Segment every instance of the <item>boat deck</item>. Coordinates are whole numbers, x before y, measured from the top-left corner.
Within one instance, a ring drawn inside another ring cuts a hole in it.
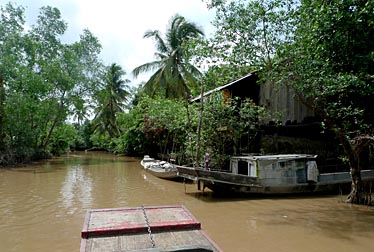
[[[259,187],[263,187],[258,179],[259,178],[238,174],[229,173],[227,172],[206,170],[198,168],[193,168],[180,166],[176,166],[178,171],[178,176],[191,180],[196,181],[205,181],[222,183],[229,184],[244,186]]]
[[[130,208],[108,209],[97,209],[88,211],[81,235],[82,235],[81,252],[101,252],[150,251],[211,251],[217,252],[221,251],[217,245],[201,230],[201,225],[184,206],[163,206],[161,207],[142,207]]]

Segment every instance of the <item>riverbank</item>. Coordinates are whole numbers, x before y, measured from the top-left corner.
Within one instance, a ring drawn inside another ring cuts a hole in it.
[[[25,165],[30,163],[34,161],[38,161],[52,158],[53,157],[50,153],[43,151],[39,151],[25,150],[21,151],[17,150],[12,150],[6,149],[8,150],[4,150],[0,151],[0,168],[5,167],[11,167]]]

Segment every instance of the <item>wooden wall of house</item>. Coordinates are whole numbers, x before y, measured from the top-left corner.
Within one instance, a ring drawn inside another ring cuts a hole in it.
[[[276,121],[280,120],[284,124],[288,121],[302,123],[306,117],[307,118],[314,117],[315,115],[314,111],[305,106],[296,96],[294,91],[290,87],[286,85],[275,85],[271,81],[261,85],[259,96],[259,104],[265,107],[270,113],[272,117],[271,119]]]

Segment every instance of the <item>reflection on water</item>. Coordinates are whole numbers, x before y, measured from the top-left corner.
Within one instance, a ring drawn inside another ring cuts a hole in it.
[[[61,193],[63,205],[66,209],[68,214],[72,214],[76,212],[76,206],[80,206],[81,208],[86,209],[92,204],[92,195],[91,193],[93,184],[92,179],[89,173],[84,170],[81,165],[74,165],[68,170],[60,192]]]
[[[138,159],[116,156],[100,153],[76,153],[23,167],[11,169],[0,169],[0,252],[36,251],[40,252],[59,251],[63,252],[79,250],[81,229],[87,209],[149,205],[185,205],[202,224],[203,229],[226,251],[242,252],[251,251],[341,251],[374,251],[374,209],[361,206],[351,206],[339,202],[339,196],[309,197],[250,197],[246,198],[219,196],[208,191],[203,194],[197,191],[195,184],[187,184],[159,179],[145,172],[141,167]]]

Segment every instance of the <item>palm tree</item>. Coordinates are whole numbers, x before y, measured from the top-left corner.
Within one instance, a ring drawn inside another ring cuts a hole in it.
[[[86,106],[85,104],[85,100],[83,98],[79,97],[75,97],[74,106],[72,111],[73,115],[72,119],[77,122],[77,123],[80,127],[87,118],[88,118],[90,106]]]
[[[196,78],[201,74],[198,69],[188,62],[183,45],[187,41],[193,38],[204,35],[203,32],[196,24],[186,21],[185,18],[177,14],[171,18],[165,37],[164,39],[158,30],[144,32],[144,38],[154,38],[157,50],[155,54],[157,60],[139,66],[132,71],[135,78],[140,74],[151,71],[156,71],[145,84],[144,87],[145,91],[152,95],[153,95],[157,92],[164,92],[166,97],[175,98],[180,97],[189,98],[190,94],[190,90],[189,86],[193,86],[196,82]]]
[[[121,67],[115,64],[108,67],[106,72],[104,76],[104,87],[97,94],[97,102],[98,104],[95,110],[95,118],[93,119],[94,129],[103,132],[107,132],[110,137],[118,136],[120,133],[119,127],[117,126],[116,119],[116,113],[124,111],[124,107],[126,102],[128,102],[128,98],[130,94],[128,90],[129,88],[127,83],[131,82],[127,79],[122,79],[122,76],[126,74]]]

